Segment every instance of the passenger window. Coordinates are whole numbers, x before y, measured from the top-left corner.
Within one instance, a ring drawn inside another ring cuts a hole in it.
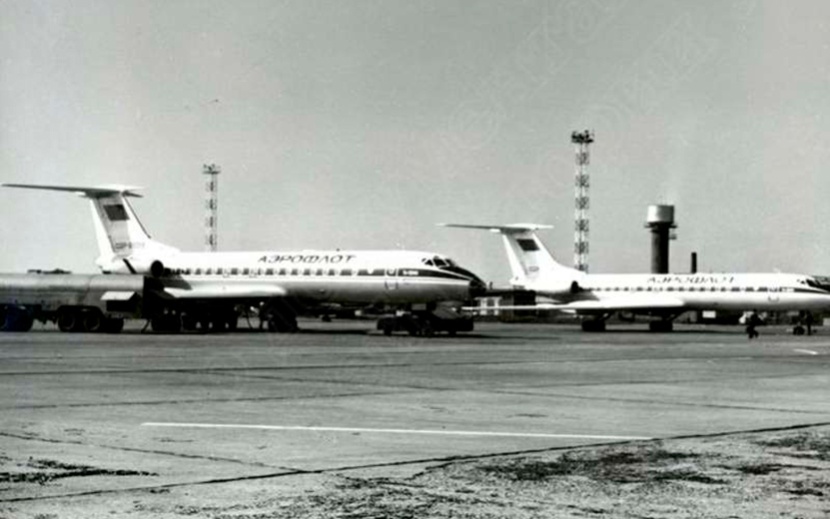
[[[239,271],[238,268],[231,268],[230,273],[232,275],[237,275]]]
[[[243,271],[243,275],[249,275],[250,273],[250,269],[248,268],[244,268]]]
[[[352,271],[353,270],[346,268],[342,270],[340,274],[343,276],[348,276],[352,275]]]

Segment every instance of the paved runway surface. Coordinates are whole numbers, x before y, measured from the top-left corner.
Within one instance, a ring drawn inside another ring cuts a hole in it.
[[[372,323],[304,323],[307,332],[290,335],[243,333],[231,335],[76,335],[47,331],[0,335],[0,455],[7,472],[0,484],[0,504],[22,510],[34,503],[97,499],[103,501],[141,489],[181,489],[208,494],[241,481],[273,480],[370,469],[380,475],[450,459],[653,438],[702,435],[830,422],[830,336],[793,337],[780,330],[762,329],[761,339],[749,342],[739,328],[682,328],[674,334],[651,334],[638,327],[624,327],[602,334],[585,334],[570,326],[480,324],[476,333],[456,338],[385,337],[369,331]],[[62,476],[38,483],[8,475],[49,469]]]

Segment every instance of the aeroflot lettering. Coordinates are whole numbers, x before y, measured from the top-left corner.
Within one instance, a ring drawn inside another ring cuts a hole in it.
[[[647,283],[652,284],[668,284],[672,283],[683,284],[691,284],[695,285],[700,284],[728,284],[734,282],[734,276],[724,275],[699,275],[677,276],[652,276],[648,278]]]
[[[356,255],[306,255],[299,254],[295,255],[273,255],[263,256],[258,259],[258,263],[304,263],[308,264],[325,263],[347,263],[355,259]]]

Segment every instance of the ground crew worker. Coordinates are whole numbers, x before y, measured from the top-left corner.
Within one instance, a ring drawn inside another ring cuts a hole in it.
[[[749,340],[759,337],[759,334],[756,328],[759,323],[760,325],[760,320],[754,311],[749,316],[746,321],[747,323],[746,328],[746,332]]]
[[[804,322],[805,326],[806,324],[806,332],[808,336],[813,334],[812,333],[812,326],[814,322],[814,319],[811,312],[807,311],[806,313],[805,311]]]

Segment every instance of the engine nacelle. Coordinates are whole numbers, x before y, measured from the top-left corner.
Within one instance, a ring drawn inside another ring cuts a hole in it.
[[[550,283],[546,283],[543,289],[539,286],[539,290],[549,294],[558,295],[576,295],[584,290],[576,280],[563,280],[560,282]]]
[[[138,260],[124,259],[123,261],[127,268],[130,274],[135,274],[148,275],[154,278],[160,278],[164,276],[166,270],[164,264],[159,260],[146,261]]]
[[[149,271],[152,277],[159,278],[163,276],[165,271],[165,268],[163,264],[160,260],[155,260],[151,262]]]

